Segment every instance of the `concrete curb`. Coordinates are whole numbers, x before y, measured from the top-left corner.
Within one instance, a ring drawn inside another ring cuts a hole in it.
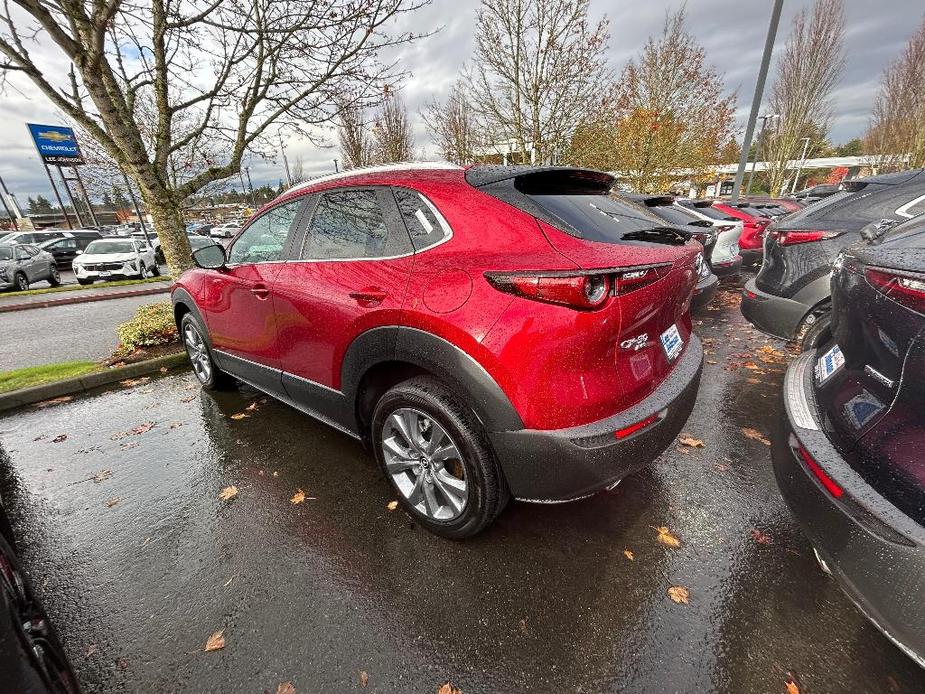
[[[87,296],[78,296],[25,303],[7,304],[0,304],[0,313],[27,310],[35,308],[44,308],[61,305],[84,303],[137,296],[151,295],[169,292],[170,287],[153,287],[155,288],[100,294],[91,294]],[[76,290],[72,293],[79,294],[81,290]],[[48,296],[54,296],[53,292]]]
[[[0,394],[0,412],[67,395],[73,394],[147,374],[156,372],[165,367],[169,369],[189,364],[187,354],[183,351],[99,372]]]

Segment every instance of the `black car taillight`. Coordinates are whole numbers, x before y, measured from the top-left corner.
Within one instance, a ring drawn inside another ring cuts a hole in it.
[[[771,237],[776,240],[779,245],[786,246],[816,242],[835,238],[845,233],[844,231],[801,230],[799,231],[789,230],[773,231],[769,232]]]
[[[864,272],[868,282],[884,295],[897,302],[919,313],[925,314],[925,276],[901,273],[895,271],[877,268],[869,268]]]
[[[496,289],[528,299],[567,306],[582,310],[591,310],[602,306],[609,296],[628,293],[656,281],[670,270],[670,264],[640,268],[612,269],[592,271],[564,272],[550,271],[502,272],[487,272],[484,277]]]

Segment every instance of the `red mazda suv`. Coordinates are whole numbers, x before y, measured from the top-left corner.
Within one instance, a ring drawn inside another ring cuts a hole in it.
[[[198,378],[206,388],[219,388],[239,379],[368,444],[407,511],[429,530],[449,538],[471,536],[493,521],[512,496],[529,501],[563,502],[608,489],[661,454],[684,425],[696,398],[702,364],[702,347],[691,331],[691,294],[705,267],[700,245],[685,232],[665,225],[610,195],[613,177],[597,171],[551,167],[475,167],[417,164],[355,170],[314,180],[291,189],[257,213],[227,246],[207,246],[193,252],[196,268],[181,275],[171,291],[177,324]]]

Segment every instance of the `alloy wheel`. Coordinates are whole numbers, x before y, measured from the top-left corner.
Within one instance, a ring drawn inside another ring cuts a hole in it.
[[[468,500],[469,488],[460,451],[443,427],[426,413],[410,408],[399,408],[390,414],[384,423],[381,443],[386,469],[395,485],[412,507],[429,518],[443,521],[455,519],[462,513]]]
[[[184,328],[184,343],[195,373],[199,381],[206,384],[210,379],[212,374],[212,364],[204,340],[194,325],[187,323]]]

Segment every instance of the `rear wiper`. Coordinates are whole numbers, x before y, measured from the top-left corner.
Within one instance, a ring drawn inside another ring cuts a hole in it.
[[[882,219],[876,222],[873,222],[867,225],[861,230],[860,234],[862,238],[871,243],[882,237],[886,232],[898,223],[898,220],[888,219]]]

